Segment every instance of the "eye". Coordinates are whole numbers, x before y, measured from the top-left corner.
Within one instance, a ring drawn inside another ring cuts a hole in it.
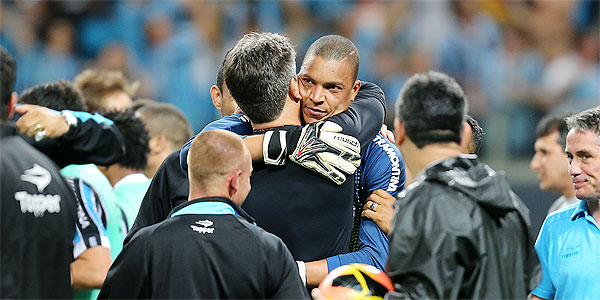
[[[573,156],[569,153],[566,154],[566,155],[568,159],[569,164],[572,162],[573,158]]]
[[[309,78],[303,77],[302,80],[305,84],[306,85],[312,85],[313,83],[313,81]]]

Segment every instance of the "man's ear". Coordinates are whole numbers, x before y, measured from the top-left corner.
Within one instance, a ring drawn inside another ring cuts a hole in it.
[[[472,137],[472,129],[468,123],[467,122],[463,122],[461,132],[460,148],[462,153],[469,154],[470,152],[470,144]]]
[[[18,97],[17,93],[13,91],[9,100],[8,113],[9,118],[13,116],[12,115],[14,111],[14,105],[17,104]]]
[[[298,102],[302,100],[302,97],[300,93],[299,83],[297,77],[291,78],[290,81],[289,96],[293,101]]]
[[[236,194],[238,190],[239,182],[242,172],[241,170],[236,170],[230,178],[229,183],[229,187],[228,187],[230,199],[233,199],[234,195]]]
[[[213,104],[217,109],[217,110],[221,111],[222,102],[221,104],[222,98],[222,94],[220,90],[217,85],[212,85],[210,91],[211,97]]]
[[[356,96],[360,89],[361,85],[361,84],[360,80],[356,80],[354,83],[353,87],[352,85],[351,100],[354,100]]]
[[[168,146],[168,141],[167,137],[163,134],[159,134],[151,138],[149,142],[149,147],[152,154],[157,154],[163,152]]]
[[[394,123],[394,124],[395,144],[399,147],[403,144],[406,137],[405,127],[404,126],[402,122],[399,118],[395,118]]]

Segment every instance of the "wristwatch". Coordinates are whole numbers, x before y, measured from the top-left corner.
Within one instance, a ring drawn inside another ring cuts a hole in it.
[[[78,119],[69,111],[68,110],[64,110],[60,112],[62,113],[61,114],[69,126],[70,128],[75,127],[76,127],[78,123]]]

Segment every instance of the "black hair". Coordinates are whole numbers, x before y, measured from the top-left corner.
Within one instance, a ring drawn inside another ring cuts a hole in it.
[[[460,143],[463,121],[468,108],[468,101],[462,89],[453,78],[443,73],[430,71],[414,75],[406,81],[400,92],[396,109],[396,115],[404,124],[406,134],[415,145],[420,148],[426,145],[436,143],[447,143],[451,142]]]
[[[0,96],[2,102],[0,106],[0,120],[4,121],[8,119],[9,106],[11,95],[13,91],[16,78],[16,64],[13,58],[4,47],[0,46],[0,66],[1,70],[0,79],[1,84],[0,85]]]
[[[243,111],[254,123],[264,123],[272,121],[278,118],[283,110],[290,87],[290,80],[296,77],[295,51],[286,37],[272,33],[251,33],[245,35],[226,56],[224,70],[225,81],[232,96]]]
[[[144,170],[147,166],[147,156],[150,151],[149,144],[149,136],[142,121],[134,115],[133,111],[129,109],[125,111],[107,111],[101,112],[102,115],[113,121],[122,135],[125,142],[125,148],[126,150],[123,156],[115,162],[125,167],[136,170]]]
[[[59,111],[64,110],[87,111],[87,107],[81,93],[69,82],[65,80],[58,80],[58,81],[37,85],[26,90],[19,96],[18,102],[21,104],[30,104],[42,106]]]
[[[535,134],[536,139],[546,136],[556,131],[559,135],[557,142],[564,148],[566,145],[566,137],[569,130],[566,122],[565,118],[571,115],[570,113],[563,113],[561,114],[551,114],[544,117],[540,120],[536,128]]]

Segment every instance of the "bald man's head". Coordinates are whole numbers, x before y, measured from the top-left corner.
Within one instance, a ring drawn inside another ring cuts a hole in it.
[[[190,186],[190,197],[196,197],[199,195],[203,197],[212,196],[221,196],[228,197],[236,203],[241,205],[250,190],[250,184],[249,180],[252,169],[252,164],[250,154],[241,138],[235,134],[224,130],[213,130],[202,133],[195,138],[190,148],[188,156],[188,167]]]

